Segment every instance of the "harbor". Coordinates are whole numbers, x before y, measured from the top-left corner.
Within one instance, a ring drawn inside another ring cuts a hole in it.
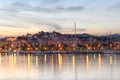
[[[68,50],[66,51],[62,50],[56,51],[58,50],[54,51],[48,51],[50,50],[46,51],[27,51],[17,50],[19,51],[13,50],[9,50],[11,51],[7,50],[4,52],[1,53],[12,54],[13,53],[22,54],[26,53],[27,54],[31,53],[32,54],[60,54],[58,53],[63,54],[81,54],[90,53],[94,53],[99,54],[97,53],[106,54],[120,54],[120,50]]]
[[[0,0],[0,80],[120,80],[120,0]]]

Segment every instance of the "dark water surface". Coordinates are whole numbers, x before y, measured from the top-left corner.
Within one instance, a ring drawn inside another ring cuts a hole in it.
[[[0,80],[120,80],[120,55],[114,54],[43,54],[39,55],[27,54],[0,54]]]

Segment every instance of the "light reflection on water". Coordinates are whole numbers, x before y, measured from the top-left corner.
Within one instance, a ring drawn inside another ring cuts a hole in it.
[[[39,55],[27,54],[0,54],[0,80],[88,80],[93,79],[100,80],[116,80],[120,79],[119,73],[120,69],[120,55],[114,54],[43,54]]]

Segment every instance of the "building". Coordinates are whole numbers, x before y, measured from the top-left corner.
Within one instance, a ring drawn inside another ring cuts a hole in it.
[[[18,39],[15,37],[6,37],[6,41],[16,41]]]

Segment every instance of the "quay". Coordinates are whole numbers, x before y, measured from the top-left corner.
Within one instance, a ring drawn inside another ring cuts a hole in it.
[[[57,53],[66,54],[72,54],[72,53],[76,54],[80,54],[81,52],[81,54],[90,53],[94,53],[98,54],[96,53],[107,54],[116,54],[114,53],[119,54],[120,54],[120,50],[58,50],[48,51],[50,50],[46,51],[27,51],[19,50],[17,51],[13,50],[9,51],[11,50],[7,50],[4,52],[0,52],[2,53],[13,54],[11,53],[25,54],[30,54],[28,53],[33,54],[59,54]]]

